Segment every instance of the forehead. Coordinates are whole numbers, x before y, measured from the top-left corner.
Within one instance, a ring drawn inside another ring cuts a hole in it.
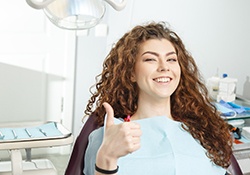
[[[175,49],[172,43],[166,39],[150,39],[141,43],[139,50],[139,54],[147,51],[152,51],[161,53],[162,52],[175,52]]]

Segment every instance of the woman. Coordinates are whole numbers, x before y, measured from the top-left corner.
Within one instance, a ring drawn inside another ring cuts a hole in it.
[[[232,140],[227,125],[218,115],[216,109],[209,100],[207,89],[203,83],[197,67],[194,60],[185,48],[179,36],[168,28],[163,22],[157,23],[153,22],[148,24],[135,27],[121,38],[111,50],[103,64],[103,70],[96,85],[96,89],[88,103],[85,113],[89,115],[94,112],[98,124],[100,128],[92,132],[89,137],[89,144],[86,151],[84,175],[119,174],[155,174],[159,175],[164,174],[176,175],[191,174],[203,174],[224,175],[230,162]],[[94,104],[96,108],[92,111]]]

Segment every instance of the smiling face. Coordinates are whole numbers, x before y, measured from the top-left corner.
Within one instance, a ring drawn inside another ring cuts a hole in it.
[[[175,49],[169,41],[165,39],[151,39],[142,43],[138,54],[136,59],[135,70],[135,81],[137,82],[139,89],[139,98],[146,99],[144,98],[155,99],[161,99],[169,101],[172,94],[176,89],[179,83],[180,79],[181,71]]]

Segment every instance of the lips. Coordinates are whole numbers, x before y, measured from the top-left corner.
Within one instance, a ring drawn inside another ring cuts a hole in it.
[[[168,77],[161,77],[153,79],[155,81],[159,83],[166,83],[170,81],[172,79]]]

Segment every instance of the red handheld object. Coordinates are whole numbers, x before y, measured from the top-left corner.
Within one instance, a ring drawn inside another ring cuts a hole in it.
[[[125,123],[126,122],[130,122],[130,120],[131,116],[129,115],[128,114],[126,118],[124,118]]]

